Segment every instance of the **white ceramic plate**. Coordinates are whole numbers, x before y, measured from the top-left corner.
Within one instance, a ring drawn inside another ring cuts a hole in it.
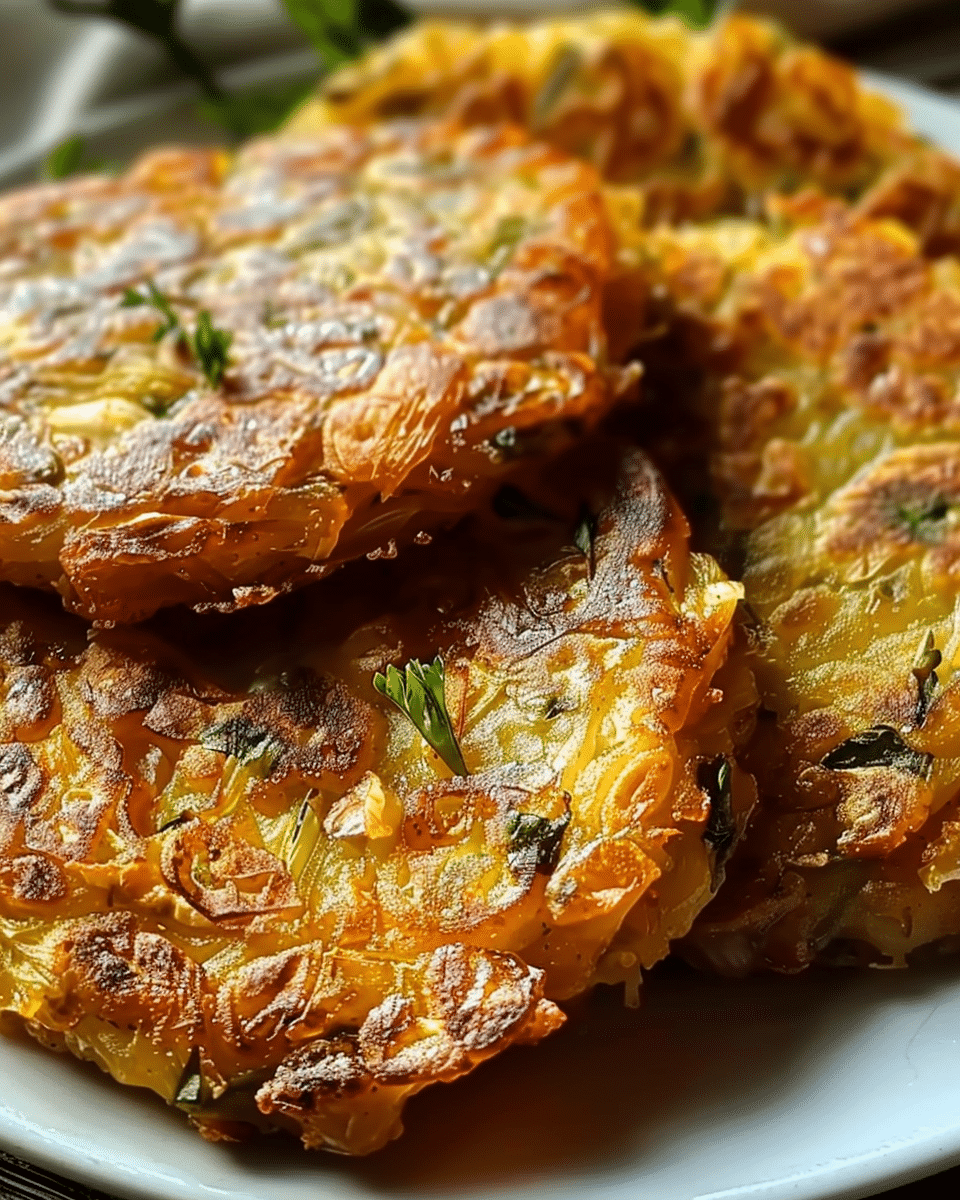
[[[93,1068],[50,1054],[25,1041],[0,1039],[0,1147],[57,1172],[133,1200],[378,1200],[456,1196],[503,1200],[575,1197],[579,1200],[800,1200],[866,1196],[960,1161],[960,966],[938,971],[858,974],[841,971],[735,984],[668,969],[649,981],[642,1011],[629,1013],[607,992],[592,998],[581,1018],[540,1047],[514,1050],[453,1086],[432,1088],[409,1105],[406,1137],[372,1159],[359,1162],[305,1154],[292,1140],[268,1139],[242,1149],[204,1143],[155,1097],[119,1088]],[[104,29],[87,34],[87,58],[74,50],[63,87],[74,88],[73,117],[111,158],[165,136],[200,134],[185,92],[176,86],[145,97],[80,104],[96,94],[97,78],[125,45]],[[905,105],[919,129],[960,153],[960,107],[908,85],[875,80]],[[35,172],[38,152],[54,141],[62,111],[47,105],[48,116],[0,157],[0,178]],[[239,73],[282,76],[300,61],[286,56]]]

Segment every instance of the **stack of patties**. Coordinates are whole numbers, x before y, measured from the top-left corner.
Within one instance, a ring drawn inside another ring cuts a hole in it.
[[[737,653],[755,671],[761,696],[756,732],[739,759],[759,781],[760,803],[719,896],[697,924],[684,952],[723,970],[798,969],[814,959],[901,964],[922,947],[953,948],[960,933],[960,753],[955,690],[960,400],[960,165],[906,129],[892,104],[860,86],[852,70],[766,24],[734,17],[703,35],[626,12],[520,27],[425,24],[334,79],[294,123],[304,129],[338,117],[362,126],[384,113],[452,111],[476,124],[507,112],[556,144],[592,161],[623,193],[638,196],[646,234],[637,247],[651,296],[633,349],[647,372],[636,428],[677,487],[701,539],[746,586]]]
[[[84,178],[13,194],[1,202],[3,360],[0,660],[0,1006],[11,1022],[181,1106],[209,1138],[237,1138],[256,1125],[293,1128],[307,1145],[363,1154],[397,1134],[403,1099],[435,1080],[450,1080],[513,1042],[537,1040],[563,1021],[558,1004],[601,980],[636,986],[713,895],[754,796],[731,751],[751,725],[755,697],[749,672],[726,660],[740,588],[689,546],[688,525],[650,461],[627,441],[595,430],[608,411],[633,404],[639,368],[622,361],[647,302],[636,197],[606,191],[592,167],[512,126],[400,121],[287,135],[239,151],[156,151],[116,178]]]
[[[954,687],[960,424],[960,167],[902,127],[897,112],[841,65],[764,24],[735,18],[703,35],[631,12],[521,26],[424,23],[333,78],[282,134],[233,152],[156,151],[115,179],[83,179],[17,193],[3,200],[0,671],[0,1008],[34,1034],[182,1107],[207,1137],[237,1138],[255,1126],[293,1128],[307,1145],[363,1154],[396,1135],[405,1097],[561,1024],[561,1004],[599,982],[623,984],[629,999],[672,942],[721,970],[797,969],[818,956],[902,962],[915,948],[960,934],[960,701]],[[661,461],[706,546],[744,586],[691,546],[686,519],[641,445]]]

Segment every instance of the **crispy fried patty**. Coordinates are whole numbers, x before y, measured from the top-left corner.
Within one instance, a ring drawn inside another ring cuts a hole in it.
[[[153,151],[116,179],[82,178],[14,193],[0,200],[0,347],[0,576],[17,583],[56,589],[71,609],[95,620],[129,622],[176,602],[228,608],[260,603],[359,554],[383,553],[482,502],[507,472],[560,449],[607,410],[637,372],[609,368],[604,303],[611,287],[617,303],[612,324],[635,325],[639,293],[617,264],[619,249],[610,209],[591,169],[513,129],[465,131],[455,125],[405,123],[366,130],[330,128],[315,136],[253,142],[233,156],[219,151]],[[222,382],[195,345],[204,333],[232,338]]]
[[[309,131],[335,120],[362,125],[394,116],[445,112],[475,125],[503,119],[521,122],[555,144],[594,163],[609,180],[633,184],[643,200],[645,224],[701,219],[723,212],[755,213],[769,188],[792,192],[813,186],[835,195],[856,196],[864,212],[899,218],[918,232],[928,253],[939,254],[960,250],[960,166],[904,128],[894,104],[863,87],[851,68],[814,47],[794,41],[777,25],[740,16],[729,17],[697,35],[675,18],[650,18],[639,12],[621,10],[519,25],[430,21],[420,23],[329,79],[316,99],[295,116],[292,128]]]
[[[764,967],[795,971],[816,958],[902,964],[919,948],[960,933],[960,845],[956,812],[960,790],[960,712],[957,583],[960,572],[960,264],[949,256],[932,263],[901,223],[865,217],[850,207],[809,196],[771,202],[779,225],[732,222],[657,234],[663,288],[673,295],[689,348],[699,346],[701,373],[688,394],[708,432],[707,454],[721,503],[720,544],[745,581],[747,606],[741,634],[762,698],[756,734],[743,761],[758,780],[761,801],[747,837],[730,864],[725,888],[697,925],[687,947],[697,959],[734,973]]]
[[[316,587],[236,615],[167,613],[146,626],[94,631],[27,591],[4,590],[0,644],[0,1006],[42,1040],[95,1061],[122,1082],[150,1087],[188,1112],[208,1137],[239,1137],[252,1121],[296,1129],[307,1145],[363,1154],[397,1134],[403,1099],[435,1080],[450,1080],[511,1043],[539,1039],[563,1020],[556,1003],[601,980],[635,985],[713,893],[752,799],[752,784],[730,763],[731,729],[750,719],[754,698],[749,676],[724,664],[739,589],[710,559],[689,553],[687,524],[648,460],[633,450],[619,464],[607,445],[591,459],[586,447],[530,492],[507,489],[489,515],[394,560],[353,564]],[[444,698],[468,774],[455,776],[402,712],[373,689],[374,672],[439,654],[445,666]]]

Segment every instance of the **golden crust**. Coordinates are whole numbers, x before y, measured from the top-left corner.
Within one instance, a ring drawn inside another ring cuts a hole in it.
[[[361,125],[388,117],[441,112],[475,125],[505,119],[523,123],[568,152],[590,159],[610,181],[640,184],[647,224],[700,219],[722,212],[753,212],[767,190],[815,186],[832,195],[857,195],[864,215],[896,217],[919,233],[929,254],[944,254],[960,248],[960,165],[905,130],[898,112],[887,99],[862,87],[853,69],[814,47],[794,42],[778,25],[735,15],[696,35],[675,18],[649,18],[641,13],[621,10],[519,25],[424,21],[333,76],[292,122],[292,129],[311,130],[335,120]]]
[[[956,419],[960,358],[956,329],[960,284],[956,259],[931,262],[904,226],[811,196],[772,202],[781,228],[736,221],[655,235],[664,283],[700,356],[702,372],[687,396],[709,429],[705,442],[722,506],[720,544],[741,563],[748,608],[741,632],[744,656],[756,675],[761,707],[755,734],[741,761],[757,778],[761,801],[747,835],[730,863],[725,888],[698,921],[684,949],[695,960],[735,973],[766,967],[795,971],[817,958],[902,964],[921,947],[956,934],[954,809],[960,770],[955,714],[957,509],[960,498],[960,444]]]
[[[630,384],[637,371],[609,367],[603,313],[607,289],[613,287],[622,321],[630,327],[642,296],[621,274],[612,215],[592,171],[513,129],[465,131],[452,124],[405,125],[367,130],[328,129],[315,137],[253,142],[231,158],[222,151],[155,151],[117,179],[79,179],[8,195],[0,203],[0,233],[7,269],[0,293],[0,342],[4,351],[0,437],[0,555],[7,580],[58,589],[69,607],[93,620],[133,621],[174,602],[232,608],[263,602],[349,558],[384,551],[481,503],[510,468],[563,448],[573,425],[590,426]],[[124,307],[124,292],[151,279],[168,297],[188,334],[203,310],[233,338],[223,385],[210,387],[176,330],[153,341],[161,316],[149,306]]]
[[[689,555],[686,522],[646,458],[630,451],[613,478],[615,455],[607,443],[592,452],[585,445],[531,491],[454,535],[399,558],[352,565],[318,587],[233,616],[161,614],[150,627],[93,631],[26,593],[5,590],[0,653],[0,1006],[35,1033],[181,1105],[210,1137],[236,1137],[251,1120],[294,1127],[310,1145],[363,1154],[397,1134],[403,1099],[435,1080],[450,1080],[514,1041],[537,1040],[563,1019],[555,1003],[601,980],[636,984],[711,895],[752,800],[751,784],[735,767],[727,784],[719,767],[731,754],[730,726],[750,719],[755,700],[749,677],[723,663],[740,589],[703,556]],[[375,670],[439,652],[445,660],[447,702],[470,776],[455,777],[404,716],[371,687]],[[597,516],[592,542],[571,545],[582,502]]]

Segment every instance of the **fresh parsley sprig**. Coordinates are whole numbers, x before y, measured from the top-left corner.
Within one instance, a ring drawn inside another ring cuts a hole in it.
[[[214,326],[209,312],[204,309],[199,312],[195,329],[192,335],[184,328],[170,301],[151,280],[146,283],[144,292],[130,287],[124,293],[121,303],[124,308],[148,305],[156,310],[163,319],[153,332],[152,339],[157,342],[169,333],[176,332],[213,388],[218,388],[222,383],[229,360],[229,349],[232,342],[232,334]]]
[[[425,664],[417,659],[410,660],[402,672],[392,665],[387,666],[386,673],[375,673],[372,686],[382,695],[394,703],[407,717],[426,741],[456,775],[463,776],[468,774],[446,705],[444,663],[438,654],[432,663]]]

